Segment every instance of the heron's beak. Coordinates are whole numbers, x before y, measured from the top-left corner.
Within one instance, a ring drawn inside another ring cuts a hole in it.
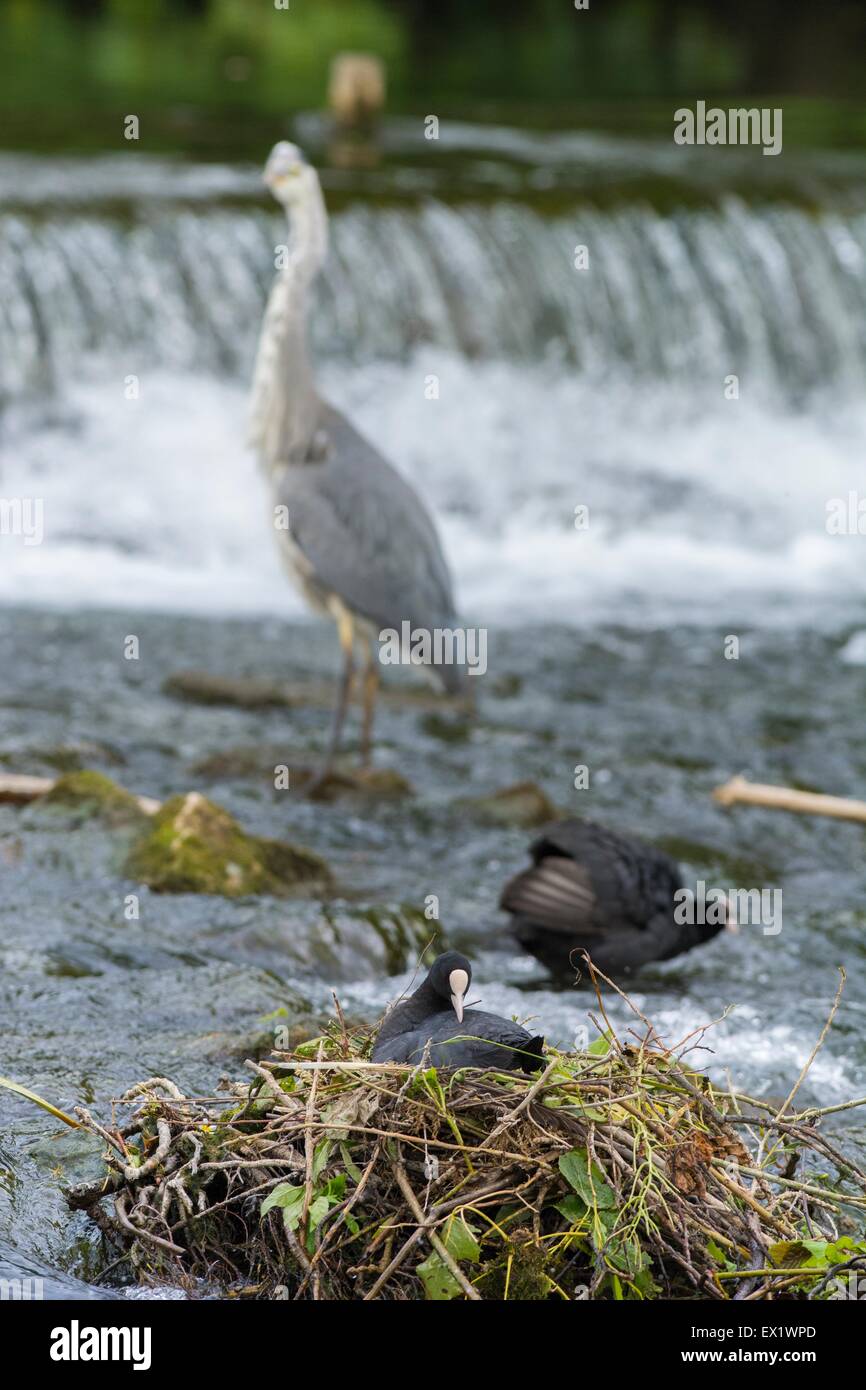
[[[302,166],[299,162],[279,172],[270,172],[266,167],[262,176],[264,184],[273,191],[295,179],[300,175]]]
[[[449,983],[451,990],[451,1000],[458,1022],[462,1023],[463,1019],[464,1002],[465,994],[468,988],[469,980],[467,972],[457,968],[449,974]]]

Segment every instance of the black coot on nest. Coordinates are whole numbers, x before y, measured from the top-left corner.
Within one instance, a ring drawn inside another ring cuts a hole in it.
[[[441,1068],[479,1067],[501,1070],[537,1071],[542,1064],[543,1036],[534,1036],[510,1020],[473,1008],[464,1008],[464,1001],[471,979],[471,965],[466,956],[449,950],[437,958],[424,981],[413,994],[390,1010],[379,1031],[372,1053],[374,1062],[421,1062],[429,1045],[429,1063]]]
[[[507,883],[499,905],[512,914],[515,933],[520,944],[557,976],[571,979],[584,964],[579,953],[584,949],[601,971],[614,978],[626,976],[649,962],[665,960],[711,939],[728,924],[725,906],[708,907],[706,923],[676,921],[676,893],[684,888],[679,867],[668,855],[636,837],[626,836],[591,821],[574,818],[553,824],[529,847],[534,864]]]

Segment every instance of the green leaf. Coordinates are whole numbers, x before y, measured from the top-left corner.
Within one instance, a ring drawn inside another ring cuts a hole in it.
[[[657,1297],[660,1293],[660,1287],[654,1279],[648,1261],[648,1267],[643,1270],[633,1278],[633,1282],[636,1289],[646,1298],[652,1298]]]
[[[611,1047],[611,1040],[609,1034],[605,1034],[592,1042],[586,1050],[588,1054],[595,1056],[603,1056],[607,1055]]]
[[[597,1164],[593,1164],[591,1169],[586,1149],[575,1149],[559,1157],[559,1170],[574,1191],[582,1198],[588,1207],[597,1207],[601,1210],[614,1210],[617,1204],[615,1193],[605,1181],[604,1175]]]
[[[265,1115],[274,1108],[275,1102],[272,1095],[268,1094],[264,1096],[260,1095],[249,1104],[249,1114],[254,1117],[259,1117]]]
[[[560,1201],[554,1204],[555,1209],[572,1225],[579,1225],[585,1221],[589,1213],[589,1209],[583,1199],[570,1193]]]
[[[613,1265],[623,1273],[629,1276],[638,1276],[649,1263],[648,1258],[637,1239],[631,1236],[615,1238],[606,1245],[604,1253]]]
[[[333,1146],[330,1140],[324,1139],[315,1147],[312,1166],[312,1177],[314,1182],[327,1164]]]
[[[275,1207],[287,1209],[295,1205],[302,1204],[304,1195],[304,1187],[283,1183],[278,1185],[263,1199],[260,1210],[261,1217]]]
[[[725,1270],[733,1270],[736,1266],[716,1242],[710,1237],[707,1242],[707,1249],[708,1253],[718,1266]]]
[[[339,1145],[342,1158],[346,1171],[356,1185],[360,1181],[362,1176],[361,1171],[353,1161],[349,1150],[347,1144],[344,1142]]]
[[[427,1299],[434,1301],[449,1301],[462,1292],[460,1285],[439,1255],[434,1252],[421,1264],[417,1266],[417,1272],[422,1281]]]
[[[310,1231],[315,1230],[325,1217],[333,1204],[326,1195],[314,1197],[310,1205],[308,1217],[308,1222]]]
[[[283,1218],[284,1226],[287,1231],[296,1231],[300,1225],[303,1212],[303,1203],[300,1202],[295,1205],[283,1208]]]
[[[866,1242],[854,1242],[849,1236],[842,1236],[835,1242],[827,1246],[826,1254],[828,1265],[844,1263],[855,1255],[866,1253]]]
[[[447,1108],[444,1092],[435,1067],[431,1067],[421,1074],[421,1080],[423,1087],[435,1102],[440,1110],[444,1114]]]
[[[315,1038],[307,1040],[298,1045],[295,1049],[297,1055],[306,1059],[317,1060],[320,1045],[324,1044],[323,1057],[327,1057],[327,1046],[331,1041],[330,1037],[320,1036]]]
[[[451,1256],[456,1260],[466,1260],[474,1262],[480,1259],[480,1247],[475,1235],[474,1230],[465,1220],[462,1215],[455,1213],[446,1222],[441,1233],[443,1243]]]
[[[781,1268],[802,1268],[806,1267],[825,1268],[832,1262],[827,1259],[828,1244],[826,1240],[777,1241],[768,1248],[772,1262]]]

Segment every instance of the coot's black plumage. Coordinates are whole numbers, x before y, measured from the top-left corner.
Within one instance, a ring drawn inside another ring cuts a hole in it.
[[[600,970],[614,978],[626,976],[650,962],[668,959],[713,938],[726,924],[723,913],[721,922],[685,923],[675,921],[676,893],[684,887],[678,865],[666,854],[636,837],[625,836],[592,821],[574,818],[550,825],[530,847],[533,865],[512,879],[502,893],[499,905],[511,914],[517,940],[555,975],[572,979],[583,964],[580,953],[585,949]]]
[[[441,1068],[479,1067],[501,1070],[537,1071],[542,1064],[543,1036],[534,1036],[510,1020],[473,1008],[463,1009],[463,1000],[471,980],[471,966],[466,956],[450,950],[437,958],[424,981],[413,994],[390,1010],[381,1026],[371,1055],[374,1062],[421,1062],[429,1045],[429,1063]]]

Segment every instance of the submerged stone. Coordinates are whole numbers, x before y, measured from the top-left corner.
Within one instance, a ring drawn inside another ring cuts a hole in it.
[[[306,752],[307,762],[296,761],[281,745],[239,745],[205,756],[191,767],[192,774],[213,781],[256,781],[273,787],[276,770],[282,766],[288,769],[288,790],[306,794],[307,789],[317,776],[317,769]],[[342,764],[333,770],[315,792],[315,799],[325,801],[356,797],[388,799],[412,794],[412,787],[396,769],[380,767],[362,769]]]
[[[126,764],[125,756],[111,744],[84,740],[73,744],[53,746],[26,746],[0,751],[0,765],[14,772],[31,773],[35,767],[51,769],[61,774],[85,769],[88,765],[95,762],[117,767]]]
[[[157,892],[180,893],[207,893],[230,897],[261,894],[284,897],[294,891],[326,887],[330,882],[330,873],[323,859],[310,851],[281,842],[248,835],[227,812],[196,792],[171,798],[156,814],[149,829],[133,846],[126,861],[125,872]]]
[[[313,678],[282,683],[264,678],[221,676],[198,670],[187,670],[172,674],[164,680],[162,688],[165,695],[192,703],[231,706],[248,709],[271,708],[332,708],[336,696],[333,682]],[[378,701],[384,706],[434,710],[442,706],[444,696],[426,687],[407,682],[394,682],[379,692]],[[451,696],[447,701],[451,709],[466,709],[471,703],[464,698]],[[350,694],[350,703],[359,704],[363,697],[359,684]]]
[[[388,800],[413,795],[412,787],[402,775],[394,768],[357,768],[341,767],[333,770],[311,794],[314,799],[329,802],[355,797]],[[315,768],[300,768],[291,772],[291,785],[303,793],[316,776]]]
[[[555,819],[559,812],[544,791],[534,782],[526,781],[484,796],[464,799],[458,804],[477,818],[490,824],[522,828],[534,827]]]
[[[206,705],[230,705],[250,709],[277,707],[291,707],[298,702],[292,698],[286,686],[265,679],[219,676],[199,671],[183,671],[168,677],[163,684],[164,693],[175,698]]]
[[[423,732],[446,743],[459,744],[468,742],[471,737],[474,726],[473,721],[465,716],[449,717],[435,711],[424,716],[419,723]]]
[[[190,770],[193,775],[215,781],[243,780],[265,782],[273,786],[275,770],[280,765],[292,766],[292,761],[284,746],[273,744],[253,745],[229,746],[203,757],[193,764]]]

